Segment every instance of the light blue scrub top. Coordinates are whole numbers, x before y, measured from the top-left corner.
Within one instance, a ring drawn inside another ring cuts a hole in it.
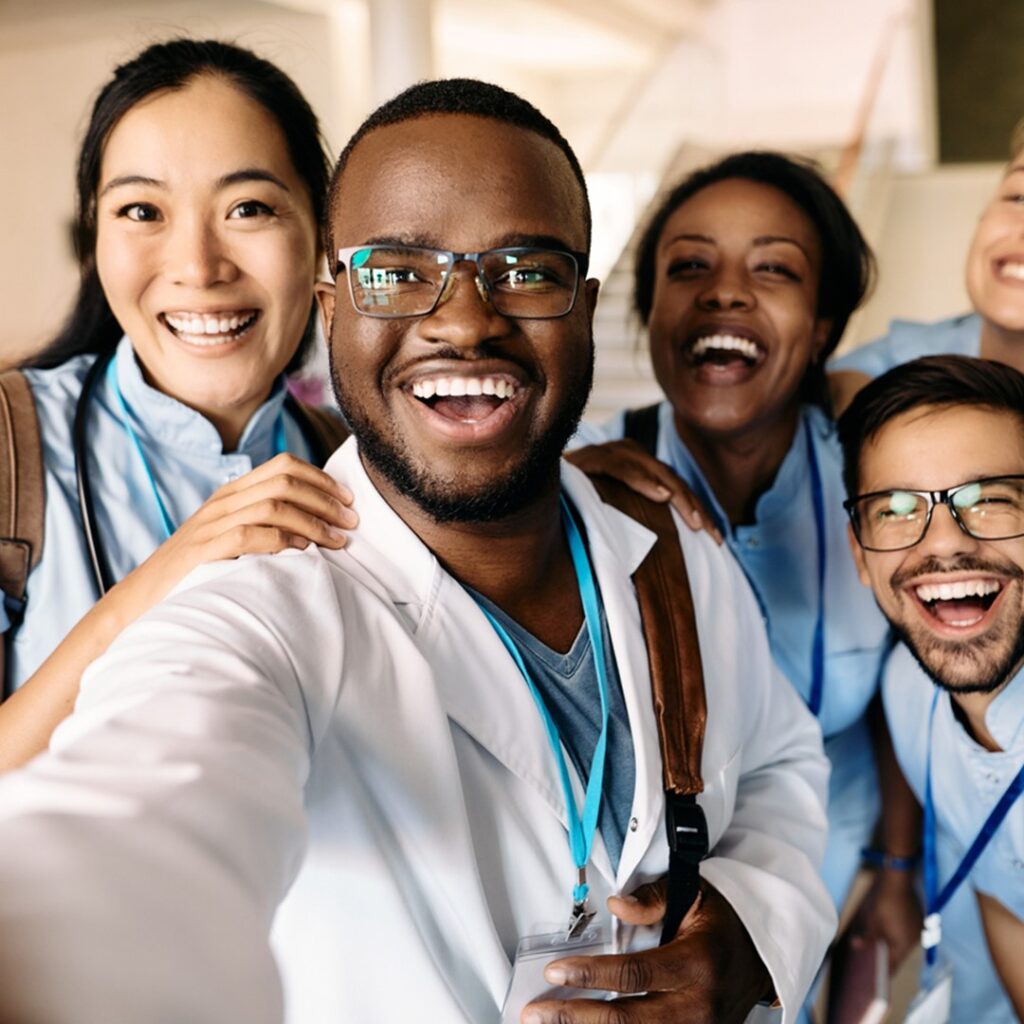
[[[8,669],[15,688],[25,682],[99,597],[87,552],[77,497],[72,432],[75,410],[85,376],[96,356],[78,356],[54,369],[25,371],[35,399],[42,440],[46,491],[44,554],[28,578],[25,617],[8,648]],[[146,384],[128,338],[123,338],[114,357],[117,378],[134,428],[173,522],[179,526],[218,488],[274,456],[274,428],[286,394],[283,378],[275,383],[269,399],[255,412],[245,429],[235,452],[225,454],[218,431],[202,415]],[[165,538],[155,499],[137,453],[122,423],[122,412],[105,373],[95,384],[88,406],[87,433],[88,467],[99,531],[114,577],[120,579],[146,559]],[[286,449],[307,460],[312,455],[299,426],[286,412],[284,418]],[[0,632],[9,624],[0,604]]]
[[[676,470],[710,511],[751,584],[764,616],[774,660],[806,702],[810,697],[812,644],[819,597],[815,518],[804,426],[809,424],[822,482],[825,509],[826,573],[824,592],[825,672],[820,722],[832,766],[829,803],[830,836],[822,875],[837,907],[841,905],[860,863],[860,849],[869,843],[880,806],[873,749],[864,715],[877,686],[888,629],[869,589],[860,584],[847,539],[841,452],[831,420],[816,406],[803,406],[799,428],[771,487],[757,500],[754,525],[732,528],[697,464],[677,434],[669,402],[660,403],[657,456]],[[623,437],[624,417],[620,414],[603,428],[582,427],[573,442],[575,446]]]
[[[1024,672],[1019,672],[986,710],[986,726],[1003,751],[991,752],[978,745],[955,717],[949,696],[942,693],[935,709],[932,762],[932,786],[937,824],[937,845],[940,886],[951,877],[990,812],[1024,762]],[[951,1021],[968,1021],[972,1024],[1012,1024],[1017,1020],[990,958],[974,890],[991,895],[1024,921],[1024,797],[1014,805],[975,866],[942,913],[941,955],[951,964],[954,976]],[[918,800],[923,803],[928,739],[927,723],[935,686],[902,644],[893,653],[884,673],[883,696],[897,759]]]
[[[827,368],[831,371],[857,371],[874,378],[896,366],[920,357],[946,354],[979,357],[980,353],[981,318],[975,312],[931,323],[893,320],[886,335],[830,362]]]

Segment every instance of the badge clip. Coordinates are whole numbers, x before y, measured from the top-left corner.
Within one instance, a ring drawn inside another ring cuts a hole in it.
[[[578,875],[577,884],[574,890],[574,900],[566,935],[567,940],[576,939],[582,934],[588,924],[595,916],[595,912],[588,909],[588,896],[589,888],[586,876],[586,866],[578,868]]]

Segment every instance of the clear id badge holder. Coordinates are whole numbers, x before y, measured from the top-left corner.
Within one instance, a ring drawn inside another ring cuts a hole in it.
[[[946,1024],[950,1020],[953,977],[951,967],[940,958],[934,965],[925,969],[922,986],[911,1003],[903,1024]]]
[[[544,969],[550,962],[567,957],[604,955],[616,952],[609,921],[594,917],[578,936],[569,938],[565,929],[554,932],[523,937],[517,946],[511,980],[502,1011],[502,1024],[519,1024],[521,1013],[527,1004],[538,999],[589,999],[608,1000],[613,995],[603,990],[580,989],[552,985],[544,978]]]

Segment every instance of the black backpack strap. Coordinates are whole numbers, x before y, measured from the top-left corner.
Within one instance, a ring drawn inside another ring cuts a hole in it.
[[[624,437],[636,441],[652,456],[656,456],[659,428],[659,416],[660,402],[645,407],[627,410],[624,415]]]
[[[653,702],[661,749],[669,857],[666,913],[663,921],[662,944],[675,938],[683,919],[699,893],[700,883],[699,864],[710,851],[707,821],[696,795],[703,791],[702,758],[707,715],[706,695],[693,599],[677,530],[669,506],[650,501],[607,476],[593,476],[592,481],[603,500],[642,524],[656,534],[657,540],[633,576],[650,669]]]
[[[289,394],[285,400],[285,405],[300,427],[310,447],[314,463],[322,467],[337,448],[346,440],[350,433],[338,413],[306,403]]]
[[[0,372],[0,588],[11,631],[22,621],[27,600],[27,580],[30,572],[38,563],[42,553],[44,537],[45,487],[41,440],[34,400],[27,379],[19,370]],[[0,634],[0,697],[7,697],[8,688],[5,677],[5,634]]]

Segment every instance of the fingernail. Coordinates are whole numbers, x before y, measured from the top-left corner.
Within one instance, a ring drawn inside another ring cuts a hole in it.
[[[563,966],[556,964],[546,966],[544,973],[546,980],[550,983],[556,985],[565,985],[568,978],[567,972]]]
[[[655,490],[658,495],[663,498],[667,498],[671,495],[671,491],[666,486],[658,484],[660,485],[656,485]]]
[[[631,894],[619,894],[616,898],[628,904],[635,905],[640,903],[639,899],[635,895],[630,893]]]
[[[527,1010],[521,1020],[526,1024],[544,1024],[543,1020],[543,1016],[540,1011],[534,1010]]]
[[[328,523],[327,527],[327,531],[332,538],[336,540],[343,540],[347,537],[345,531]]]

